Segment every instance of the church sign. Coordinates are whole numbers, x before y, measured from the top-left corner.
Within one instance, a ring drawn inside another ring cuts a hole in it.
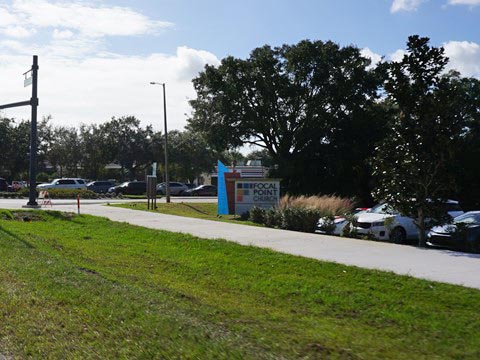
[[[248,211],[254,206],[267,209],[274,207],[278,204],[280,197],[280,179],[242,179],[240,178],[235,180],[235,214],[240,215]]]

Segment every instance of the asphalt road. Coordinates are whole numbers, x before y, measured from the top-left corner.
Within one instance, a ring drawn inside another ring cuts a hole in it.
[[[380,242],[343,238],[324,235],[300,233],[289,231],[198,219],[104,206],[107,203],[139,201],[137,200],[86,200],[82,202],[81,213],[106,217],[113,220],[156,229],[187,233],[203,238],[216,239],[224,239],[241,244],[273,249],[280,252],[365,268],[382,270],[424,279],[460,285],[480,289],[480,255],[443,250],[419,248]],[[53,201],[53,210],[77,212],[75,201]],[[25,204],[26,200],[10,200],[0,199],[0,208],[16,209]],[[178,202],[182,201],[215,202],[216,198],[173,198],[172,200]]]

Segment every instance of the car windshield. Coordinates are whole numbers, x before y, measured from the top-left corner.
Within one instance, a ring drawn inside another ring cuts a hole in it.
[[[474,214],[467,214],[469,213],[458,216],[454,220],[455,223],[476,224],[480,225],[480,213]]]
[[[125,182],[120,185],[121,186],[126,186],[130,183],[129,182]]]
[[[369,210],[367,211],[370,213],[382,214],[386,214],[397,215],[398,213],[390,207],[387,203],[382,203],[384,204],[379,204],[375,206]]]

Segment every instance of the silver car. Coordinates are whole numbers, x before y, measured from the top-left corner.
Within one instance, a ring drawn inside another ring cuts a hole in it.
[[[65,189],[86,190],[87,188],[86,183],[84,179],[76,178],[63,178],[61,179],[56,179],[54,180],[50,183],[37,185],[37,189],[41,191],[41,190],[56,189]]]
[[[182,183],[178,182],[169,182],[170,188],[170,195],[182,195],[187,189],[188,191],[188,186]],[[166,183],[162,183],[157,185],[157,194],[162,195],[166,195]]]

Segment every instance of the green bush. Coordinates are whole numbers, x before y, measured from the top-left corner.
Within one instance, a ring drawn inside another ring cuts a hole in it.
[[[320,227],[319,228],[319,229],[327,234],[332,234],[335,230],[336,227],[335,222],[335,217],[332,215],[328,215],[323,217],[322,218],[322,222]]]
[[[249,213],[249,219],[255,223],[259,223],[272,228],[280,228],[288,230],[314,233],[322,213],[319,209],[294,208],[296,207],[280,209],[281,208],[262,209],[254,206]]]
[[[315,232],[318,222],[321,216],[321,212],[316,209],[292,208],[285,208],[282,213],[282,228],[290,230],[304,232],[308,232],[312,233]]]
[[[49,176],[48,174],[44,172],[41,172],[37,174],[36,178],[37,182],[48,182],[49,180]]]
[[[82,199],[99,199],[99,194],[89,190],[64,189],[47,189],[50,199],[76,199],[79,193]],[[29,193],[29,188],[24,188],[17,192],[17,194],[28,197]],[[39,192],[37,189],[37,196]]]
[[[249,218],[252,222],[260,224],[264,224],[265,222],[265,214],[266,210],[255,206],[249,211]]]
[[[264,223],[267,227],[271,227],[273,228],[282,226],[282,211],[278,209],[274,208],[272,208],[265,211],[265,218]]]

